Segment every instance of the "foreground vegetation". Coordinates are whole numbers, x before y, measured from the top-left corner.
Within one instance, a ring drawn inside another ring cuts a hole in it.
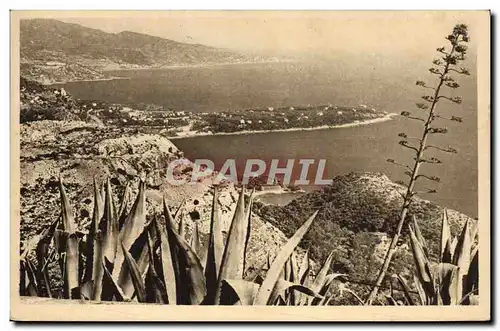
[[[126,187],[117,208],[109,180],[104,186],[94,183],[94,210],[92,220],[87,229],[79,230],[63,184],[60,180],[61,217],[24,245],[20,257],[20,295],[100,301],[128,301],[169,304],[309,305],[362,304],[362,293],[347,284],[354,280],[356,274],[340,270],[335,250],[329,253],[321,267],[314,268],[308,251],[303,255],[296,249],[317,217],[317,211],[300,225],[273,260],[259,267],[249,269],[246,263],[246,249],[249,236],[253,200],[252,193],[247,196],[242,188],[225,241],[220,222],[217,188],[214,190],[208,242],[202,244],[196,224],[188,237],[185,226],[179,218],[181,206],[173,213],[164,200],[163,215],[145,215],[145,184],[140,181],[138,194],[130,210],[126,207],[131,200],[130,187]],[[389,285],[392,291],[383,293],[387,301],[379,299],[380,304],[475,304],[478,300],[478,266],[477,225],[466,222],[458,237],[452,237],[446,212],[441,221],[440,255],[438,263],[431,262],[430,248],[415,220],[408,230],[415,265],[414,284],[408,284],[407,275],[396,271],[398,286]],[[357,261],[353,255],[350,261],[358,268],[369,266],[365,261]]]
[[[216,188],[214,192],[208,249],[202,252],[197,227],[194,228],[188,241],[183,224],[177,222],[179,211],[172,213],[165,201],[163,216],[155,215],[147,223],[145,212],[145,186],[142,181],[139,185],[139,192],[130,211],[125,209],[131,192],[125,189],[119,208],[115,208],[111,187],[108,180],[103,189],[95,183],[93,219],[86,234],[79,232],[73,218],[73,213],[61,180],[59,186],[61,198],[61,218],[48,227],[37,237],[28,242],[21,253],[20,273],[20,295],[59,297],[71,299],[114,301],[131,301],[170,304],[243,304],[276,305],[294,304],[323,305],[330,303],[333,296],[331,292],[333,281],[342,275],[329,272],[333,256],[329,257],[314,278],[310,276],[311,267],[307,252],[299,268],[295,249],[315,219],[316,212],[301,226],[271,262],[252,272],[246,272],[246,260],[245,255],[250,226],[252,195],[245,201],[245,190],[241,191],[227,238],[224,244],[221,228]],[[54,290],[48,264],[55,257],[59,265],[62,282],[62,291]]]

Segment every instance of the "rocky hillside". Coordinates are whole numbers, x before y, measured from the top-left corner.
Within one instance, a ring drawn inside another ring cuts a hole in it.
[[[46,87],[34,81],[31,81],[21,76],[20,81],[20,123],[33,121],[46,120],[78,120],[81,116],[81,106],[63,89],[54,89]]]
[[[105,70],[125,68],[158,68],[175,65],[198,65],[228,63],[251,62],[263,60],[262,58],[246,55],[223,49],[197,44],[188,44],[153,36],[127,31],[114,34],[73,24],[50,19],[21,20],[20,29],[21,74],[31,79],[46,83],[80,80],[92,80],[110,78]]]

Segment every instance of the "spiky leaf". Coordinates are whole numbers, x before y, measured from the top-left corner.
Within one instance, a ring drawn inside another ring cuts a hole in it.
[[[440,253],[440,262],[445,263],[450,263],[452,255],[451,246],[452,241],[450,228],[446,209],[444,209],[443,212],[441,226],[441,230]]]
[[[224,279],[243,279],[245,252],[248,227],[248,218],[246,217],[244,195],[245,195],[244,188],[242,188],[240,194],[235,210],[232,222],[229,231],[223,255],[221,267],[216,289],[215,300],[216,304],[219,301],[221,284]]]
[[[175,238],[176,242],[175,243],[179,250],[179,269],[181,273],[181,278],[183,281],[183,290],[187,293],[177,293],[178,296],[186,295],[184,299],[188,299],[187,304],[197,305],[202,302],[206,294],[206,286],[203,272],[203,268],[198,257],[187,242],[181,236],[169,229],[168,230],[171,238]]]
[[[177,300],[176,289],[176,273],[174,267],[174,262],[172,257],[171,248],[168,235],[165,226],[161,226],[155,218],[153,221],[159,235],[160,241],[160,251],[163,282],[165,285],[168,299],[168,303],[175,305]]]
[[[259,285],[255,283],[239,279],[225,279],[222,283],[221,297],[220,302],[223,305],[252,305],[254,298],[258,291]]]
[[[282,248],[273,262],[258,292],[255,302],[256,305],[267,305],[272,292],[275,287],[280,275],[282,269],[286,261],[298,245],[308,230],[315,218],[318,212],[316,211],[296,232],[288,241],[286,245]]]
[[[212,207],[210,226],[209,241],[208,245],[207,258],[205,270],[205,274],[207,289],[207,303],[215,304],[215,296],[217,284],[217,281],[221,265],[222,257],[224,250],[224,246],[222,234],[221,223],[219,212],[218,192],[216,187],[214,187]]]
[[[136,295],[139,302],[146,302],[146,289],[142,277],[142,275],[136,262],[132,256],[127,250],[123,243],[120,243],[127,267],[130,272]]]
[[[142,180],[139,184],[139,192],[129,214],[128,215],[120,232],[118,238],[118,242],[126,248],[127,252],[133,244],[143,231],[146,222],[145,213],[145,184]],[[112,274],[115,279],[118,279],[124,262],[123,249],[117,249],[114,264],[114,266]]]
[[[426,294],[433,297],[434,291],[434,287],[431,274],[430,267],[430,263],[421,246],[416,236],[414,231],[410,225],[410,241],[418,278]]]

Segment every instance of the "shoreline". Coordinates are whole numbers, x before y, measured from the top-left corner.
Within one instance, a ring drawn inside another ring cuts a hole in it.
[[[106,72],[132,71],[151,70],[177,69],[198,68],[205,68],[221,66],[241,65],[252,64],[261,64],[284,63],[292,63],[299,62],[298,60],[294,60],[290,59],[291,60],[273,60],[255,61],[233,62],[210,63],[200,64],[186,64],[170,65],[158,67],[151,67],[129,68],[104,69],[101,71]]]
[[[62,81],[54,82],[47,84],[42,84],[47,86],[56,85],[60,85],[70,83],[89,82],[109,81],[118,80],[127,80],[132,79],[129,77],[110,77],[106,78],[88,79],[74,80]]]
[[[379,123],[389,121],[395,118],[400,115],[396,113],[390,113],[382,117],[356,122],[342,124],[336,125],[325,125],[313,127],[301,128],[300,127],[294,128],[271,130],[247,130],[235,132],[230,132],[208,133],[204,132],[198,133],[187,134],[183,136],[170,136],[166,138],[170,140],[184,139],[200,137],[207,136],[224,136],[239,135],[260,134],[267,133],[284,132],[307,131],[311,131],[332,129],[336,129],[354,127]]]

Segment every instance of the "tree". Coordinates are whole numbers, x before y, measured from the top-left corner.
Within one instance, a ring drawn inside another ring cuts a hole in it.
[[[441,58],[433,60],[433,67],[429,68],[430,73],[438,76],[438,81],[436,87],[429,86],[423,81],[417,81],[416,85],[431,91],[431,95],[422,96],[424,102],[416,104],[417,108],[428,113],[427,119],[412,115],[408,110],[400,114],[409,119],[423,122],[423,132],[421,138],[410,138],[404,133],[398,134],[402,139],[398,144],[412,151],[415,156],[413,166],[398,163],[392,159],[386,161],[406,168],[405,174],[409,177],[406,192],[403,196],[403,202],[397,227],[385,257],[375,285],[372,289],[365,303],[369,305],[373,302],[384,279],[396,248],[409,208],[416,193],[415,185],[418,180],[423,179],[438,182],[440,178],[419,173],[420,167],[422,163],[438,164],[442,162],[435,157],[425,158],[424,154],[426,150],[433,149],[450,153],[458,153],[451,147],[445,148],[428,144],[428,136],[435,134],[446,134],[448,129],[433,125],[438,118],[461,122],[461,118],[453,116],[449,118],[438,115],[436,111],[437,105],[443,99],[459,105],[462,101],[461,97],[450,97],[443,94],[445,88],[456,89],[461,86],[452,78],[451,74],[469,75],[469,71],[465,68],[457,69],[460,62],[465,60],[467,49],[466,45],[469,41],[468,30],[466,24],[458,24],[454,28],[452,33],[445,38],[449,41],[448,52],[445,47],[441,47],[436,50],[442,54]],[[433,194],[436,190],[429,190]],[[413,145],[410,141],[416,141]]]

